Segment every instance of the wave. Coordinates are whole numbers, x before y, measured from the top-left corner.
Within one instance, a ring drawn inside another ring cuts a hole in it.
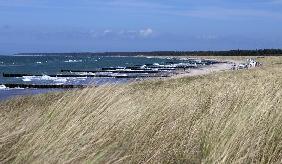
[[[8,88],[4,85],[0,85],[0,90],[6,90]]]
[[[63,62],[68,63],[73,63],[82,62],[82,60],[71,60],[71,59]]]
[[[15,91],[15,89],[19,90],[20,89],[25,89],[23,88],[9,88],[4,85],[0,85],[0,90],[10,90],[14,89]]]
[[[86,77],[52,77],[45,75],[41,76],[23,76],[22,81],[26,82],[37,81],[45,81],[57,84],[58,85],[62,85],[67,83],[68,82],[75,82],[84,81],[88,78]]]
[[[37,80],[42,81],[42,80],[45,81],[49,81],[60,82],[65,83],[67,82],[67,78],[57,77],[52,77],[45,75],[41,76],[23,76],[23,79],[22,80],[26,82]]]

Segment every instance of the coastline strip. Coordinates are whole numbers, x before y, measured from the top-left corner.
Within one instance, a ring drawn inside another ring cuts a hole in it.
[[[66,89],[81,88],[85,88],[90,86],[88,85],[89,86],[83,85],[43,85],[27,84],[1,84],[8,88],[29,88],[44,89],[51,89],[55,88]]]

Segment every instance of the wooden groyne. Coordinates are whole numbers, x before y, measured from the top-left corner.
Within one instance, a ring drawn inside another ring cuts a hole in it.
[[[3,75],[2,73],[3,77],[20,77],[29,76],[33,76],[29,74],[11,74],[3,73]]]
[[[45,89],[68,89],[81,88],[85,88],[88,86],[82,85],[39,85],[35,84],[37,85],[33,84],[1,84],[8,88],[30,88]]]

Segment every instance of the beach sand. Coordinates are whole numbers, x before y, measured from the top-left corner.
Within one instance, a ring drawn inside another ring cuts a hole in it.
[[[196,76],[205,75],[216,72],[229,71],[231,70],[234,64],[238,65],[239,64],[243,62],[244,61],[238,60],[218,60],[224,63],[222,63],[216,64],[201,68],[193,69],[189,69],[186,71],[178,72],[180,73],[173,76],[171,77],[174,78],[179,78],[192,76]]]

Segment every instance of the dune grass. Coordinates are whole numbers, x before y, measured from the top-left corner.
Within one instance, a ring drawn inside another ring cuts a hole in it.
[[[250,70],[216,73],[203,76],[164,80],[147,81],[123,86],[108,86],[72,91],[64,93],[53,93],[37,96],[20,98],[0,103],[0,163],[149,163],[282,163],[282,71],[281,66],[282,58],[266,58],[261,60],[266,63],[264,67]]]

